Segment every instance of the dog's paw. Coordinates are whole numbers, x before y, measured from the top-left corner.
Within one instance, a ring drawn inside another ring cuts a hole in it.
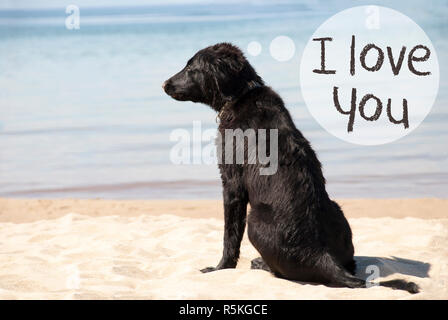
[[[200,270],[202,273],[206,273],[218,270],[214,267],[208,267]]]
[[[257,258],[256,258],[251,261],[251,269],[257,269],[264,270],[269,272],[271,271],[269,267],[264,261],[261,257]]]

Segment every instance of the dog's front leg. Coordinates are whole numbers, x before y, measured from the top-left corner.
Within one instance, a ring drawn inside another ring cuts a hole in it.
[[[243,236],[246,222],[247,206],[248,202],[246,192],[240,188],[224,187],[224,212],[225,218],[224,241],[223,255],[220,261],[216,267],[210,267],[200,270],[204,273],[227,268],[235,268],[239,257],[241,241]]]

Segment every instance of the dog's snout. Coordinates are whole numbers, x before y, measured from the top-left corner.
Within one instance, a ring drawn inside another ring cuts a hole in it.
[[[162,87],[165,92],[169,94],[173,91],[173,85],[171,81],[170,80],[166,80],[162,85]]]

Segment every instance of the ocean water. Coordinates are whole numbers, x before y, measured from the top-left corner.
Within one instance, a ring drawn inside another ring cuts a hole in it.
[[[387,6],[406,14],[423,28],[436,47],[440,68],[440,86],[438,96],[431,112],[419,128],[400,140],[382,146],[358,146],[341,141],[324,130],[309,114],[300,92],[299,73],[300,58],[305,44],[318,26],[338,11],[361,4],[372,4],[364,1],[287,1],[276,3],[258,1],[209,4],[205,3],[157,5],[142,1],[138,6],[126,7],[126,1],[115,7],[80,7],[80,30],[68,30],[65,26],[65,7],[13,7],[0,9],[0,197],[69,198],[221,198],[219,173],[215,164],[192,164],[176,165],[170,159],[170,152],[176,143],[169,138],[175,129],[183,129],[192,132],[194,121],[200,121],[203,130],[216,128],[215,113],[205,105],[174,101],[161,90],[162,82],[181,69],[192,55],[201,48],[222,41],[233,42],[245,51],[250,41],[258,41],[262,47],[262,53],[255,57],[245,54],[259,74],[284,98],[297,126],[311,142],[323,165],[329,193],[334,197],[357,198],[388,197],[448,197],[448,101],[447,90],[448,56],[447,21],[448,5],[446,1],[375,1],[375,4]],[[281,34],[294,40],[296,51],[289,62],[278,62],[269,53],[270,41]],[[204,147],[211,141],[202,141]]]

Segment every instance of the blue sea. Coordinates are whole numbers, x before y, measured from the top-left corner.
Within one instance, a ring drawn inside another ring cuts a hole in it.
[[[37,198],[112,198],[116,199],[189,198],[221,198],[221,184],[216,164],[172,164],[170,153],[176,142],[169,138],[174,129],[184,129],[192,133],[194,121],[200,121],[203,130],[216,128],[216,114],[205,105],[175,101],[166,95],[161,88],[162,82],[180,70],[197,50],[222,41],[231,42],[241,47],[251,63],[266,82],[282,96],[297,126],[310,141],[322,163],[330,196],[341,198],[385,198],[448,197],[448,38],[448,1],[340,1],[300,0],[302,1],[174,2],[158,3],[143,1],[130,4],[125,1],[110,2],[115,6],[90,6],[94,2],[80,1],[80,29],[68,30],[65,25],[67,14],[58,1],[42,1],[42,7],[35,1],[8,1],[0,6],[0,197]],[[440,86],[438,96],[432,110],[420,127],[405,137],[389,144],[377,146],[360,146],[341,141],[324,130],[308,112],[300,92],[299,69],[301,54],[307,41],[320,24],[341,10],[363,4],[375,4],[390,7],[407,15],[423,28],[436,49],[440,68]],[[283,63],[273,59],[269,51],[270,41],[281,34],[293,39],[296,49],[292,60]],[[252,56],[246,53],[250,41],[260,42],[262,50],[259,56]],[[211,141],[201,141],[204,146]]]

